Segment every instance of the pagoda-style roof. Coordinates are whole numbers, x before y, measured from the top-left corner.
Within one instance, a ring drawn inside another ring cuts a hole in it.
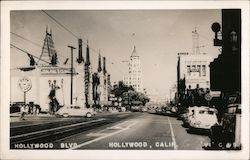
[[[51,29],[49,34],[48,29],[46,25],[46,33],[43,46],[42,51],[42,52],[38,61],[38,64],[41,65],[48,65],[49,62],[51,66],[52,65],[56,65],[58,63],[57,54],[56,49],[55,51],[54,43],[52,37],[52,31]]]

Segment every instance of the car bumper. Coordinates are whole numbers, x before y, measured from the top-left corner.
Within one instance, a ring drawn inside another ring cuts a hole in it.
[[[208,131],[209,132],[211,127],[210,126],[208,127],[198,126],[200,127],[189,125],[189,129],[200,131]]]

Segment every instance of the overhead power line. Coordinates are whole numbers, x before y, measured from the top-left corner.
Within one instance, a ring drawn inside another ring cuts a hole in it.
[[[43,10],[41,11],[44,13],[52,19],[59,25],[71,34],[78,39],[80,38],[68,29],[62,24],[58,21],[52,16],[45,11]]]
[[[37,43],[26,38],[16,33],[12,32],[10,32],[11,34],[20,38],[36,46],[40,48],[44,48],[42,46]],[[66,57],[61,54],[58,56],[64,59],[67,59],[69,57]]]
[[[28,54],[33,56],[34,58],[39,59],[44,62],[48,64],[50,64],[50,62],[44,60],[39,58],[39,57],[36,56],[18,47],[15,45],[11,44],[10,43],[11,47],[13,47],[24,53]],[[58,66],[59,65],[54,65],[57,67],[58,67],[62,69],[66,69],[66,68]]]
[[[54,21],[60,26],[68,32],[73,36],[78,39],[80,39],[80,38],[65,26],[61,23],[55,18],[45,11],[43,10],[41,10],[41,11]],[[16,36],[33,44],[37,46],[42,48],[42,46],[28,39],[13,32],[9,32],[12,34]],[[28,54],[32,55],[32,54],[29,53],[16,46],[12,44],[11,45],[11,46],[27,54]],[[99,53],[99,51],[98,51],[89,45],[88,45],[91,50],[98,55]],[[106,62],[112,65],[114,65],[114,63],[110,61],[107,59],[106,58]],[[120,69],[118,68],[114,69],[117,70],[118,73],[122,73]],[[41,59],[43,62],[50,64],[51,63],[44,60]],[[87,45],[87,40],[86,40],[82,42],[85,43],[83,44]],[[39,57],[33,55],[35,58],[40,59]],[[65,57],[61,55],[59,55],[65,59],[67,57]],[[57,67],[61,68],[65,69],[62,67],[57,66]],[[78,74],[80,74],[79,72]]]
[[[48,64],[50,64],[50,62],[44,60],[39,58],[39,57],[32,54],[16,46],[16,45],[11,44],[10,43],[11,47],[13,47],[26,54],[32,55],[34,58],[39,59],[44,62]],[[66,68],[56,65],[54,66],[62,69],[68,69],[70,68]],[[84,76],[82,73],[75,72],[75,74],[77,74],[81,76],[81,77],[85,77]]]
[[[18,37],[31,43],[37,46],[42,48],[42,46],[37,43],[34,42],[24,37],[13,32],[9,32],[12,34]]]
[[[71,31],[71,30],[66,27],[55,18],[47,12],[43,10],[41,11],[44,13],[53,20],[64,29],[67,31],[76,38],[79,39],[84,39],[79,37],[78,36]],[[89,45],[87,46],[89,46],[89,50],[90,49],[96,53],[98,56],[99,52],[100,51],[98,51],[94,48],[93,48]],[[82,41],[85,45],[89,44],[87,43],[87,40],[83,41]]]
[[[31,43],[36,46],[40,48],[42,48],[42,46],[35,42],[30,40],[29,39],[22,36],[16,33],[12,32],[9,32],[12,34],[26,41]],[[27,52],[17,47],[18,48],[14,47],[17,49],[19,49],[19,50],[24,52],[25,53],[31,54]],[[116,68],[117,72],[118,73],[122,73],[122,71],[118,68]],[[61,57],[65,59],[66,59],[66,62],[68,58],[69,59],[68,57],[65,57],[61,55],[58,55]],[[114,63],[112,62],[108,62],[110,61],[106,62],[112,65],[114,65]],[[33,57],[38,58],[36,56]],[[48,63],[49,65],[49,62],[45,62]],[[81,74],[80,72],[79,74]]]

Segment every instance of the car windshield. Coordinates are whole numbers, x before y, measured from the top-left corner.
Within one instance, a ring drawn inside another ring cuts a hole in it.
[[[208,111],[208,114],[213,115],[215,113],[212,111]]]
[[[199,114],[203,114],[207,111],[204,110],[201,110],[200,109]]]
[[[208,110],[199,110],[199,114],[206,114],[213,115],[214,113],[214,111]]]

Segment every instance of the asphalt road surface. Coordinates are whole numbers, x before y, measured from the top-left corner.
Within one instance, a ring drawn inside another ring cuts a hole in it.
[[[122,112],[118,113],[100,114],[92,118],[72,117],[68,118],[44,117],[27,117],[25,121],[16,120],[12,119],[11,125],[10,136],[11,149],[67,149],[74,150],[79,149],[90,150],[94,149],[117,150],[195,150],[202,150],[202,146],[206,145],[210,141],[207,135],[192,133],[193,134],[188,133],[186,128],[182,127],[182,122],[175,117],[138,112]]]

